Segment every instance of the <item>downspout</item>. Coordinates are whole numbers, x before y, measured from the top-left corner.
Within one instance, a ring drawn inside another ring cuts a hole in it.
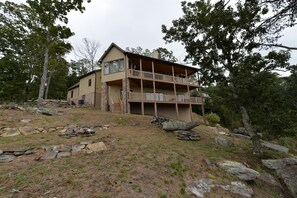
[[[94,97],[94,108],[96,108],[96,89],[97,79],[96,70],[95,72],[95,84]]]

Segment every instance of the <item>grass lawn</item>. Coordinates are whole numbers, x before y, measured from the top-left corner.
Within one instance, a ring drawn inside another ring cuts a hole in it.
[[[173,133],[165,132],[157,126],[149,122],[151,117],[145,116],[117,114],[102,112],[95,109],[83,108],[76,108],[72,109],[61,109],[64,113],[63,115],[49,116],[37,115],[15,110],[0,110],[0,125],[8,127],[19,127],[24,125],[19,120],[26,118],[33,119],[29,126],[43,127],[47,129],[51,127],[64,126],[69,124],[86,125],[110,124],[109,130],[98,131],[92,137],[79,137],[67,138],[58,136],[57,132],[29,135],[31,136],[0,137],[0,150],[19,149],[31,147],[38,148],[45,146],[64,144],[74,144],[83,141],[104,142],[109,150],[100,153],[92,154],[81,153],[70,157],[43,161],[34,161],[35,155],[19,157],[13,162],[0,164],[0,197],[100,197],[104,198],[111,197],[158,197],[162,198],[181,197],[194,197],[186,192],[186,187],[196,179],[210,178],[226,184],[239,180],[218,168],[212,169],[205,163],[204,159],[212,159],[217,161],[228,160],[233,160],[246,163],[256,170],[261,172],[263,168],[258,160],[251,155],[251,143],[247,140],[237,139],[230,137],[235,142],[235,147],[223,147],[215,144],[214,138],[218,135],[209,127],[201,125],[194,129],[201,137],[200,141],[193,142],[177,140]],[[255,191],[255,197],[275,197],[286,196],[284,192],[257,181],[248,185]],[[218,188],[209,193],[204,197],[240,197]],[[268,158],[276,154],[272,152],[267,152]]]

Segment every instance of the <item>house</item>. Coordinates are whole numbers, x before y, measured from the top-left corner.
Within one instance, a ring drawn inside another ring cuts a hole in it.
[[[102,107],[101,106],[101,81],[100,83],[101,75],[101,70],[99,69],[100,70],[95,70],[88,73],[79,77],[79,82],[75,84],[68,89],[67,98],[68,104],[74,105],[83,104],[89,105],[98,108]]]
[[[157,58],[157,53],[153,53],[153,57],[149,57],[132,53],[125,51],[113,43],[112,43],[99,60],[101,64],[101,78],[95,75],[96,86],[102,89],[96,89],[96,93],[97,97],[95,106],[98,106],[97,102],[101,102],[100,106],[102,111],[107,111],[123,113],[161,116],[174,119],[183,120],[192,120],[192,105],[202,105],[202,98],[198,97],[190,97],[191,90],[198,89],[199,86],[196,80],[192,80],[191,76],[196,75],[198,69],[191,66],[184,65],[161,60]],[[82,93],[87,94],[82,91],[87,88],[85,84],[85,79],[90,79],[90,74],[80,77],[79,88],[79,99],[86,100],[87,97],[82,98]],[[72,86],[69,90],[75,92],[76,87]]]

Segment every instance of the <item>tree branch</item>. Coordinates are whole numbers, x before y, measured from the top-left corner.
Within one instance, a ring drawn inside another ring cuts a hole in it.
[[[280,44],[272,44],[258,43],[259,45],[269,47],[273,47],[284,48],[290,50],[297,50],[297,47],[293,47],[287,46]]]

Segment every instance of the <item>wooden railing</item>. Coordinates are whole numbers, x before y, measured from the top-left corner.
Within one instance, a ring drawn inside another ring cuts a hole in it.
[[[145,71],[142,71],[130,69],[128,71],[128,76],[131,77],[135,77],[145,79],[162,81],[167,82],[175,82],[181,84],[187,84],[191,85],[198,86],[198,82],[194,80],[180,77],[168,75],[156,73],[149,72]]]
[[[134,102],[142,102],[140,101],[149,102],[158,102],[169,103],[173,103],[178,102],[176,103],[195,104],[202,104],[202,98],[200,97],[189,97],[186,95],[176,95],[178,96],[172,95],[168,95],[160,93],[136,93],[130,92],[128,96],[128,100]]]

